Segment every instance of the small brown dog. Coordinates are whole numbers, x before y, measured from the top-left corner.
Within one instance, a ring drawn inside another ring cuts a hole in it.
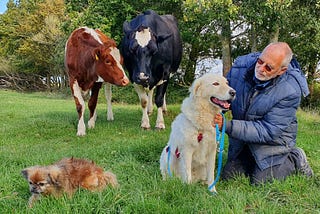
[[[25,169],[21,171],[23,175],[29,183],[30,191],[32,195],[29,200],[29,207],[32,207],[34,202],[39,199],[40,195],[52,195],[57,197],[66,192],[70,198],[76,190],[81,187],[93,191],[100,191],[104,189],[107,185],[110,185],[117,188],[118,184],[116,176],[112,173],[104,170],[96,165],[93,161],[89,161],[84,159],[78,159],[73,157],[71,158],[65,158],[56,163],[52,165],[46,166],[33,166]]]

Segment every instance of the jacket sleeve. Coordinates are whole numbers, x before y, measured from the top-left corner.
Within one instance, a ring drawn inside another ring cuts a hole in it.
[[[296,116],[296,112],[299,105],[301,97],[297,94],[291,94],[291,95],[281,100],[277,103],[261,118],[254,120],[250,121],[240,120],[232,120],[228,122],[226,132],[230,137],[238,139],[247,143],[274,144],[281,144],[286,143],[283,141],[292,140],[296,135],[297,125]]]

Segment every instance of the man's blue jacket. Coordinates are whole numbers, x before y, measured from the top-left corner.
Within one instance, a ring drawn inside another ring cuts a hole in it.
[[[306,79],[297,61],[293,59],[286,72],[280,76],[273,79],[266,85],[257,85],[253,79],[254,75],[254,68],[260,53],[252,53],[247,55],[238,57],[235,61],[227,77],[230,86],[236,90],[236,98],[232,103],[232,120],[227,122],[226,132],[229,137],[228,161],[234,160],[240,153],[244,145],[248,145],[255,159],[258,166],[262,170],[282,163],[296,143],[297,123],[296,112],[300,104],[301,96],[307,96],[309,91]]]

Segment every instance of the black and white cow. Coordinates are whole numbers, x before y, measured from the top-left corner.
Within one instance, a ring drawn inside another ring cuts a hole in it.
[[[138,94],[142,108],[142,116],[141,127],[145,129],[150,129],[150,124],[148,114],[151,114],[153,109],[152,101],[154,88],[156,88],[155,103],[158,109],[157,115],[156,128],[159,129],[164,129],[165,125],[162,112],[166,110],[165,95],[168,84],[170,73],[176,72],[181,61],[182,53],[182,42],[175,17],[171,15],[162,15],[160,16],[155,12],[151,10],[147,10],[129,22],[125,21],[123,25],[124,37],[122,41],[121,51],[124,59],[124,64],[129,73],[130,79],[133,84],[135,89]]]

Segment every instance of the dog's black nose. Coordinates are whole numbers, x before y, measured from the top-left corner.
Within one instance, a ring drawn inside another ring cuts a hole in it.
[[[38,193],[37,189],[36,188],[32,188],[31,191],[31,193]]]
[[[236,91],[234,90],[230,90],[229,93],[233,98],[236,94]]]

